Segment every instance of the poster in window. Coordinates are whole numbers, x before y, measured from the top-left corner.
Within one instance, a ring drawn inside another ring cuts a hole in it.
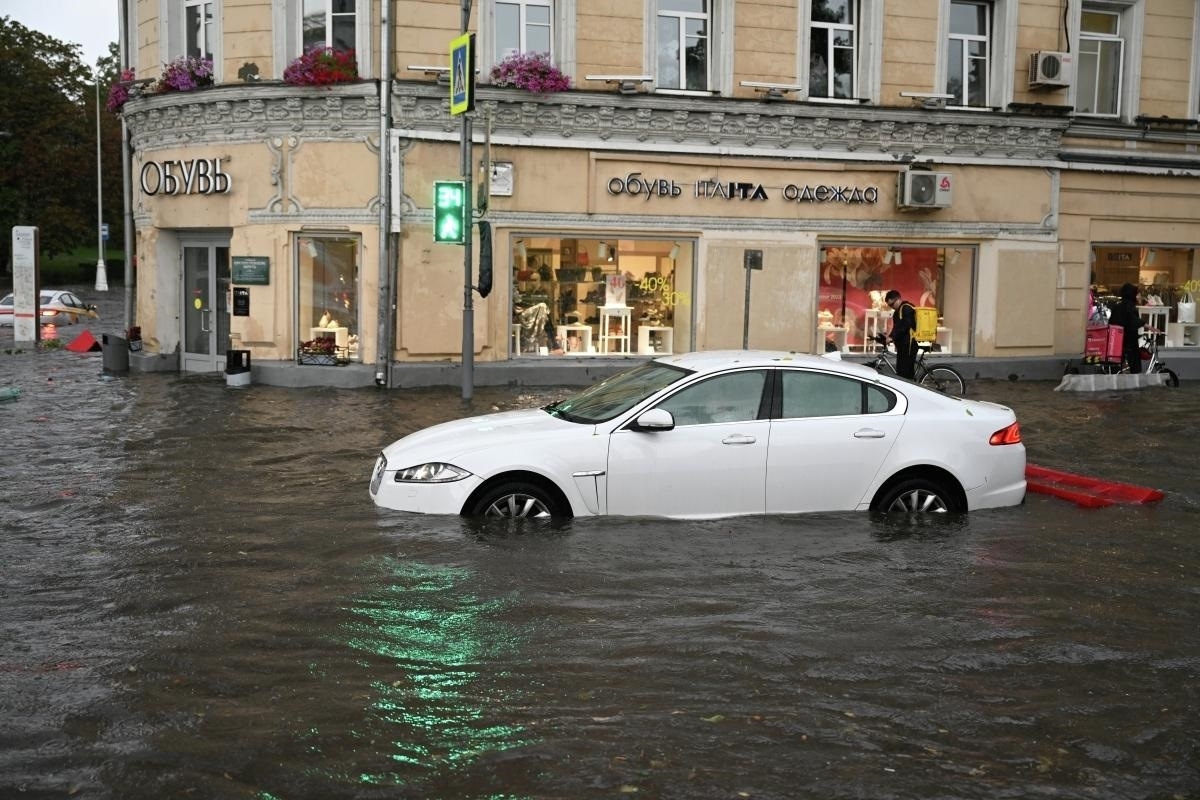
[[[606,275],[606,295],[605,306],[626,306],[626,280],[623,274],[618,273]]]

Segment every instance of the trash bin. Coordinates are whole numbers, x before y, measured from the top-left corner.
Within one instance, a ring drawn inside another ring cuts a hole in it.
[[[226,351],[226,364],[225,373],[227,386],[248,386],[251,381],[251,358],[249,350],[239,350],[231,349]]]
[[[127,372],[129,368],[129,352],[127,339],[109,334],[102,334],[102,360],[103,370],[109,372]]]

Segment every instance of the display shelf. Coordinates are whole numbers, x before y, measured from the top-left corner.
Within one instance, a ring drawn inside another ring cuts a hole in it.
[[[844,352],[848,351],[848,332],[846,327],[842,326],[835,326],[823,325],[817,327],[818,338],[819,342],[824,342],[833,341],[839,351]],[[825,348],[823,344],[818,344],[818,352],[826,352]]]
[[[673,327],[643,325],[639,325],[637,334],[638,348],[638,353],[646,355],[664,355],[673,353]],[[654,345],[654,340],[659,341],[658,350]]]
[[[594,352],[592,341],[592,328],[588,325],[568,325],[556,325],[556,335],[565,353],[576,354],[584,354]],[[568,342],[572,338],[577,339],[579,344],[577,349],[571,349]]]
[[[1167,325],[1165,347],[1200,347],[1200,323],[1182,323],[1174,322]]]
[[[630,328],[632,307],[626,306],[601,306],[600,311],[600,331],[599,340],[601,353],[630,353]],[[611,333],[615,321],[620,332],[616,334]]]

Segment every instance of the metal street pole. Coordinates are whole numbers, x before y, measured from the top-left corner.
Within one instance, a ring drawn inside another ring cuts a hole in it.
[[[474,223],[474,205],[472,187],[472,124],[469,113],[463,112],[462,117],[460,152],[460,168],[464,183],[465,220],[464,231],[464,295],[462,364],[463,362],[462,400],[471,400],[473,396],[473,332],[472,231]],[[467,33],[471,9],[471,0],[461,0],[461,33]],[[464,78],[473,91],[474,75],[470,74]]]
[[[102,197],[101,144],[101,113],[99,95],[99,72],[95,71],[96,142],[97,164],[97,221],[98,255],[96,278],[94,287],[96,291],[107,291],[108,287],[104,257],[104,251]]]

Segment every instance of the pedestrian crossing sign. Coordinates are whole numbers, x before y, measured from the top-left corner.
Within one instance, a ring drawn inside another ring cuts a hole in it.
[[[475,78],[475,34],[466,33],[451,41],[450,48],[451,73],[450,92],[450,114],[454,116],[474,110],[475,96],[474,88]]]

